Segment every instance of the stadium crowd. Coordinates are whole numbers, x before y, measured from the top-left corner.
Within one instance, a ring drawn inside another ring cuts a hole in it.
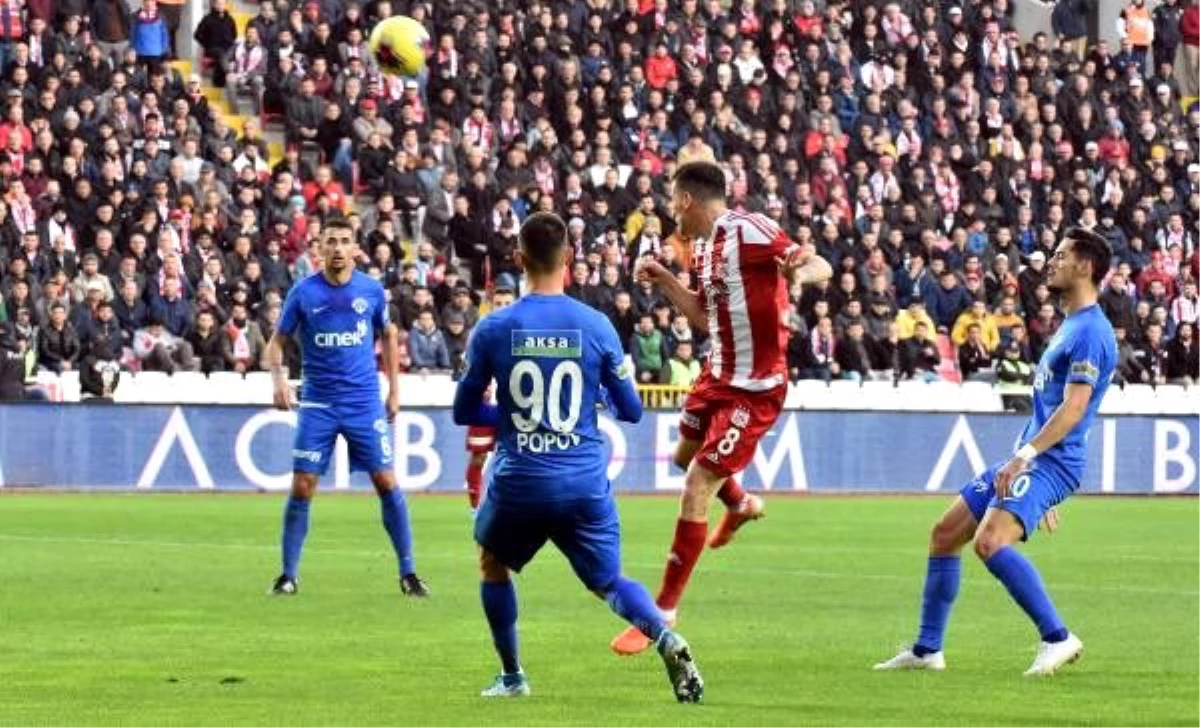
[[[1054,32],[1018,37],[1008,0],[733,0],[480,0],[262,1],[240,37],[227,0],[214,0],[195,32],[207,74],[184,77],[170,64],[179,36],[179,3],[148,0],[130,15],[121,0],[0,0],[0,58],[4,104],[0,151],[3,347],[28,369],[93,371],[98,362],[127,369],[255,370],[291,284],[322,265],[314,240],[330,216],[347,215],[361,239],[361,268],[385,284],[403,343],[402,366],[411,371],[455,370],[490,291],[521,285],[513,254],[520,221],[533,210],[555,210],[567,220],[575,256],[567,293],[609,314],[644,382],[686,386],[696,377],[708,343],[653,290],[632,280],[635,260],[653,254],[688,281],[691,243],[675,233],[668,208],[670,173],[687,160],[715,160],[727,168],[731,207],[767,214],[798,241],[809,242],[836,267],[831,283],[792,292],[791,378],[960,378],[1023,384],[1063,318],[1044,282],[1047,259],[1072,224],[1096,229],[1112,243],[1116,264],[1103,286],[1102,306],[1118,330],[1123,381],[1195,383],[1197,376],[1197,228],[1200,200],[1196,55],[1200,25],[1194,1],[1164,0],[1152,13],[1138,0],[1124,5],[1121,43],[1087,42],[1084,18],[1093,0],[1062,0],[1054,12]],[[429,68],[418,80],[377,74],[365,42],[373,22],[394,13],[409,14],[431,29]],[[241,129],[228,128],[203,92],[210,83],[255,115]],[[272,164],[264,129],[283,129],[288,151]]]

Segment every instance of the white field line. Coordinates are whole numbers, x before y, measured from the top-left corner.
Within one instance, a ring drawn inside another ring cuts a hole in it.
[[[46,543],[70,543],[109,546],[124,546],[148,548],[173,548],[203,550],[232,550],[266,552],[278,552],[279,544],[181,542],[154,540],[26,535],[0,533],[0,541]],[[783,575],[819,579],[913,583],[913,577],[896,574],[875,574],[856,571],[839,572],[779,567],[726,567],[705,563],[702,569],[719,573],[759,574],[773,576]],[[1200,590],[1176,589],[1120,585],[1096,585],[1053,582],[1049,585],[1052,591],[1071,591],[1174,596],[1200,598]],[[310,548],[305,553],[348,556],[379,557],[385,550]],[[463,554],[418,554],[422,561],[448,561],[464,558]],[[624,565],[649,570],[661,568],[661,563],[628,563]],[[967,583],[981,583],[988,580],[981,578],[966,578]],[[863,552],[873,551],[878,552],[886,549],[858,549]]]

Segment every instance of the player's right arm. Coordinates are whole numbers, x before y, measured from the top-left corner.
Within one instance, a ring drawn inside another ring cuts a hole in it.
[[[266,348],[265,359],[272,376],[273,388],[273,404],[277,409],[286,411],[291,409],[291,395],[288,380],[288,372],[283,365],[285,340],[293,335],[299,324],[302,313],[298,286],[294,286],[289,292],[284,302],[279,320]]]
[[[630,423],[638,423],[643,415],[642,403],[634,385],[632,373],[624,362],[624,353],[617,334],[610,321],[600,316],[602,356],[601,385],[607,393],[606,405],[618,420]]]
[[[649,280],[663,292],[678,311],[685,315],[693,329],[703,332],[708,332],[708,319],[698,295],[684,287],[680,281],[668,270],[652,258],[644,257],[637,264],[635,275],[638,280]]]
[[[497,427],[499,422],[499,409],[496,404],[488,401],[486,395],[494,377],[493,367],[489,357],[487,338],[488,320],[479,323],[468,344],[462,377],[458,383],[453,404],[453,418],[456,425],[463,426],[478,426]]]

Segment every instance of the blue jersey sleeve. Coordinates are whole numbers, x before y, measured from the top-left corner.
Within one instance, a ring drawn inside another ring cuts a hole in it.
[[[484,402],[486,392],[492,381],[494,374],[494,368],[489,356],[488,329],[486,322],[481,321],[469,341],[464,363],[464,370],[456,390],[453,406],[453,417],[456,425],[471,425],[496,426],[499,419],[499,410],[495,404]]]
[[[374,330],[381,335],[386,331],[390,324],[390,318],[388,304],[386,294],[382,286],[377,284],[376,289],[375,302],[375,309],[372,315],[372,322]]]
[[[1066,382],[1085,384],[1095,387],[1099,384],[1103,371],[1109,369],[1108,354],[1106,350],[1104,333],[1097,328],[1090,326],[1082,329],[1070,344],[1069,351],[1068,371]]]
[[[302,308],[300,299],[302,286],[296,284],[288,293],[283,304],[280,317],[277,323],[276,332],[284,336],[293,336],[301,322]]]
[[[610,321],[599,316],[602,364],[600,381],[608,396],[605,405],[611,408],[615,417],[622,421],[633,423],[639,422],[643,414],[642,404],[633,382],[632,374],[624,362],[624,352],[620,344],[618,336]]]

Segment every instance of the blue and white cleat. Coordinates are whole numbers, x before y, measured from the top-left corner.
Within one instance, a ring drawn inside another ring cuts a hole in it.
[[[703,679],[693,658],[688,644],[683,637],[667,629],[662,632],[655,644],[664,664],[677,701],[683,703],[699,703],[702,699],[704,687]]]
[[[492,684],[481,692],[481,697],[490,698],[508,698],[523,697],[531,695],[531,689],[526,675],[522,672],[512,674],[501,674],[496,676]]]

